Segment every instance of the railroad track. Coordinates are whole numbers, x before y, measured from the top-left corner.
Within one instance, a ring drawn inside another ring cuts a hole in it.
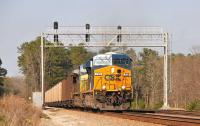
[[[130,112],[124,112],[120,113],[110,112],[103,112],[103,114],[111,116],[119,117],[121,118],[135,120],[140,121],[153,123],[158,124],[160,124],[172,126],[200,126],[200,116],[195,116],[187,115],[187,116],[183,114],[181,115],[173,114],[155,113],[148,113]]]
[[[171,126],[200,126],[200,114],[196,112],[177,111],[159,111],[147,110],[149,111],[143,110],[124,111],[104,111],[100,112],[96,111],[95,112],[90,109],[82,109],[78,108],[80,109],[70,109],[73,111],[83,111],[95,114],[99,114],[121,118],[132,120],[140,121],[144,122],[148,122],[156,124],[161,124]]]
[[[200,112],[189,111],[179,110],[158,110],[160,111],[156,111],[156,113],[160,113],[171,114],[182,115],[195,116],[199,116],[200,118]]]

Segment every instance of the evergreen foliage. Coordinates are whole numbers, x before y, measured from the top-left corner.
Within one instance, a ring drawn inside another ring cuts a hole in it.
[[[94,55],[90,52],[80,45],[81,46],[75,47],[66,48],[64,47],[58,47],[54,48],[50,47],[45,47],[44,49],[44,53],[45,81],[45,89],[47,89],[53,86],[63,79],[67,78],[68,74],[75,68],[76,68]],[[40,43],[41,45],[40,37],[39,37],[35,40],[28,42],[23,43],[18,49],[19,54],[20,54],[18,58],[18,65],[20,69],[25,76],[27,86],[29,94],[33,91],[40,91],[41,87],[41,80],[40,76],[41,72],[41,52]],[[46,39],[45,41],[47,45],[51,45],[53,43],[49,43]],[[58,44],[62,45],[61,43]]]
[[[7,73],[7,70],[6,69],[1,67],[2,63],[1,58],[0,61],[0,96],[2,96],[4,94],[5,90],[4,86],[3,88],[4,84],[4,78],[2,77],[5,77]]]

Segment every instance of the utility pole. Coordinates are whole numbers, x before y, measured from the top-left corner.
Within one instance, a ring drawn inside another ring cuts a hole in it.
[[[43,32],[41,35],[41,81],[42,91],[41,89],[42,95],[42,107],[46,106],[45,105],[45,101],[43,100],[45,100],[45,96],[44,83],[44,43],[42,42],[44,42],[43,38],[44,40],[43,36]]]

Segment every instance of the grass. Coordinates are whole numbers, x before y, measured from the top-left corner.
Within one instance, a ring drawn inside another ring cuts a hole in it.
[[[4,116],[0,116],[0,126],[5,126],[6,124],[6,120]]]
[[[39,126],[40,124],[40,119],[42,115],[41,110],[40,110],[32,105],[24,99],[16,96],[10,95],[8,96],[6,96],[1,99],[0,100],[0,126]]]
[[[140,100],[142,99],[138,100],[137,107],[136,106],[136,101],[133,101],[132,104],[131,109],[145,109],[145,105],[144,100]]]
[[[200,100],[194,100],[194,101],[187,105],[186,110],[189,111],[200,111]]]
[[[43,113],[42,116],[42,118],[47,119],[52,119],[50,117]]]

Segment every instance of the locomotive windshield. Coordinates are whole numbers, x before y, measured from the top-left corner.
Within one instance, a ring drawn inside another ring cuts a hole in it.
[[[107,53],[105,54],[101,54],[94,57],[93,58],[93,65],[96,66],[106,66],[115,65],[130,69],[131,68],[131,64],[132,60],[128,55],[124,54],[111,53]]]
[[[93,58],[93,65],[96,66],[103,66],[101,65],[105,66],[112,65],[112,55],[105,54],[101,54],[96,56]]]
[[[122,54],[115,54],[117,55],[113,55],[112,59],[113,61],[113,65],[117,65],[125,68],[131,68],[132,59],[126,55]]]

